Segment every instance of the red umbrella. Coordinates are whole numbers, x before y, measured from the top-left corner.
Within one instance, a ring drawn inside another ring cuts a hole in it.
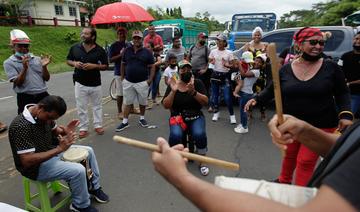
[[[121,22],[140,22],[151,21],[155,19],[143,8],[140,5],[132,3],[126,2],[115,2],[117,3],[108,4],[100,7],[96,10],[95,14],[92,19],[91,24],[95,25],[96,24],[105,24]]]

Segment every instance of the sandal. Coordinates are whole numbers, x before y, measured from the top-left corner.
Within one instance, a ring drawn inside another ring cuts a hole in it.
[[[208,167],[202,164],[199,165],[199,170],[201,174],[201,175],[206,176],[208,175],[210,170],[209,169]]]

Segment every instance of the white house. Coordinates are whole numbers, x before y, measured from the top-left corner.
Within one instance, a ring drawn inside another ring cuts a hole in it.
[[[80,26],[80,8],[88,3],[84,1],[74,0],[24,0],[21,5],[19,9],[22,16],[30,16],[33,18],[38,18],[53,19],[55,16],[58,20],[58,25],[62,25],[75,26],[74,20],[77,19]],[[34,19],[35,25],[52,25],[54,24],[53,20],[38,20]],[[61,20],[72,20],[70,21],[63,21]]]

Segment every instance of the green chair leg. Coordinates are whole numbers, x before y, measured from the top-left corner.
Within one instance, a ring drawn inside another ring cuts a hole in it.
[[[50,189],[55,193],[61,192],[63,189],[69,191],[69,188],[60,182],[59,181],[47,182],[34,181],[29,179],[23,176],[24,193],[25,205],[25,209],[37,212],[54,212],[66,205],[70,203],[71,199],[71,197],[70,193],[53,207],[52,208],[49,196],[49,189]],[[35,184],[39,192],[35,194],[31,194],[30,187],[30,183],[31,183]],[[32,200],[36,199],[37,197],[40,203],[40,208],[32,204]]]

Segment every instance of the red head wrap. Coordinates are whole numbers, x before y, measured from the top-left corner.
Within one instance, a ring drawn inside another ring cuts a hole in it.
[[[301,29],[293,36],[293,38],[297,44],[300,44],[306,39],[313,36],[322,36],[322,33],[319,28],[305,27]]]

